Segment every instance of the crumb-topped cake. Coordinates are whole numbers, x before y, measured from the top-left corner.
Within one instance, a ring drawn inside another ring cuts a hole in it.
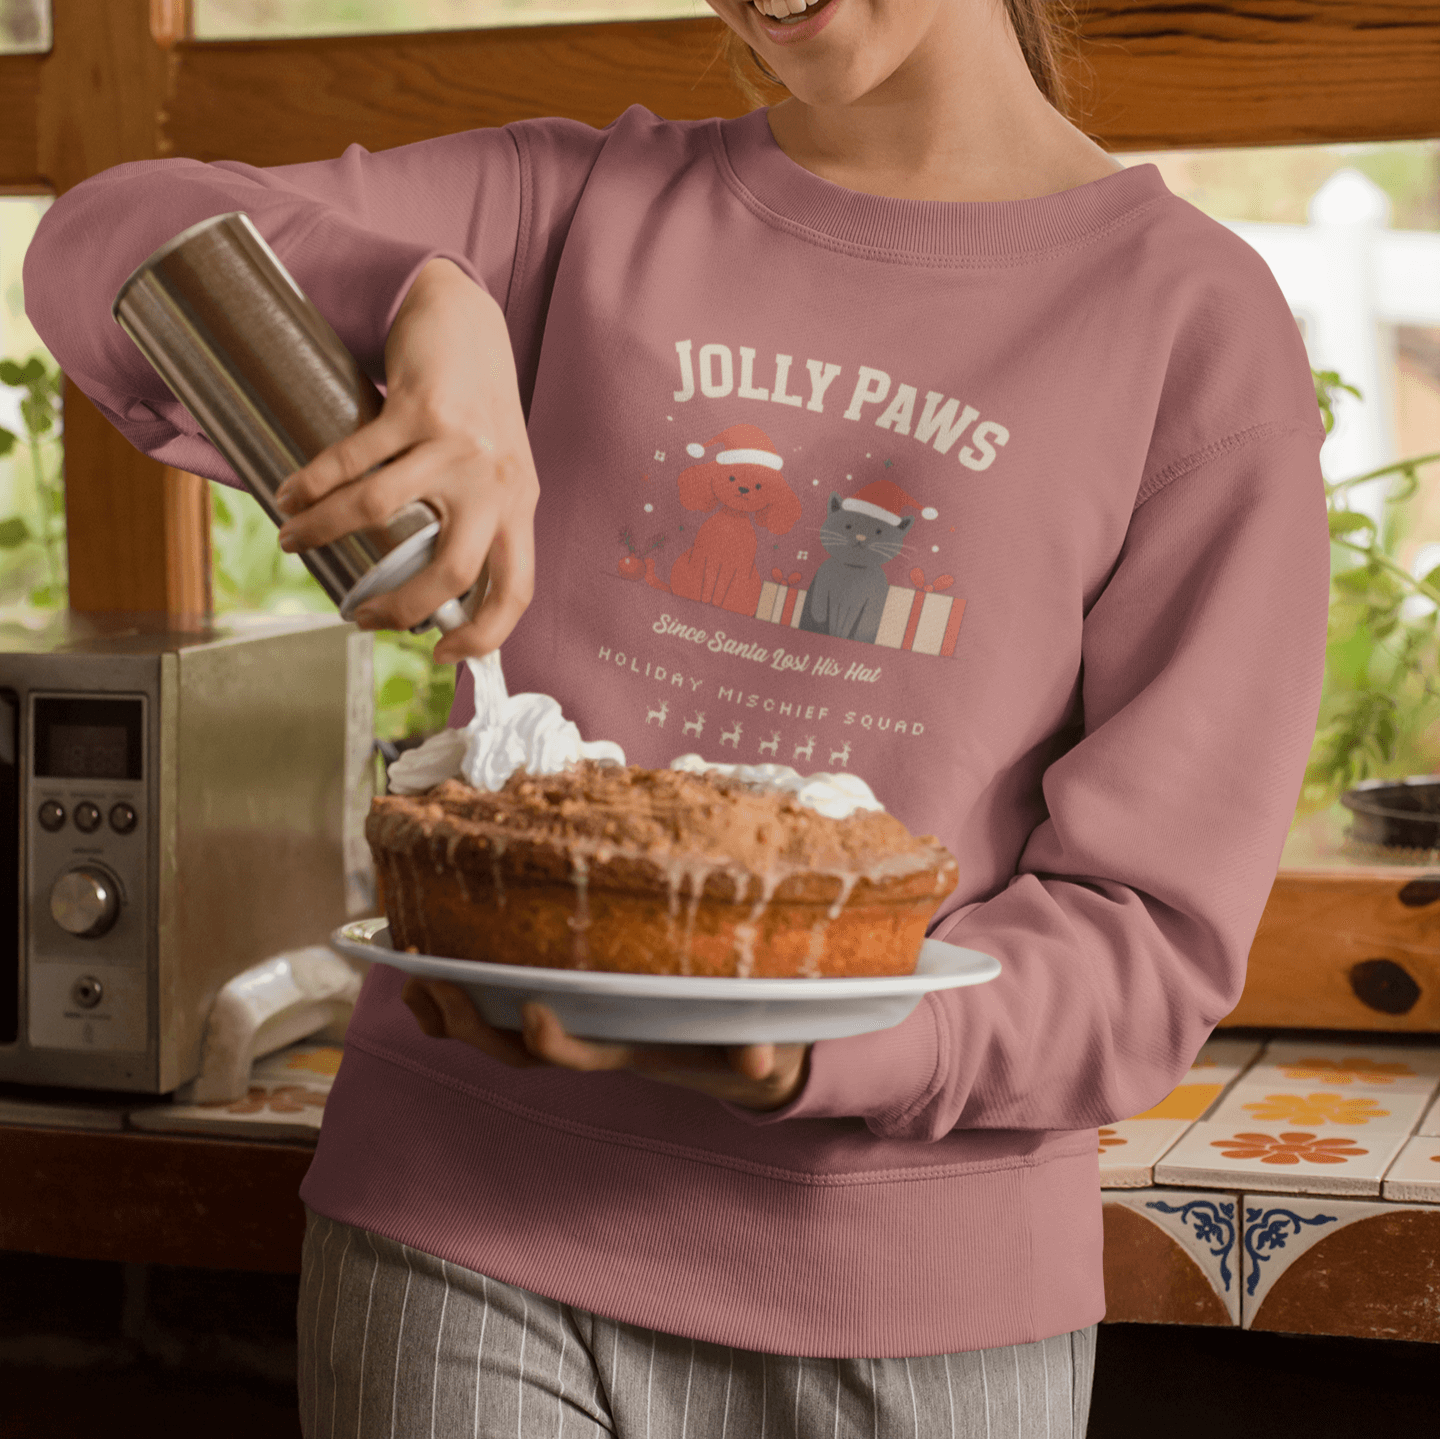
[[[395,948],[434,955],[561,968],[745,977],[896,974],[912,972],[930,917],[958,880],[955,860],[933,837],[915,837],[883,810],[803,801],[799,784],[766,783],[700,765],[658,771],[584,759],[553,775],[517,771],[493,792],[450,778],[419,794],[390,794],[375,801],[366,825]]]

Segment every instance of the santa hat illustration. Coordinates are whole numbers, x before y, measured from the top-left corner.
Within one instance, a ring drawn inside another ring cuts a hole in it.
[[[707,449],[717,445],[722,448],[712,458],[714,462],[723,465],[755,464],[777,471],[782,468],[783,462],[770,438],[756,425],[739,424],[728,427],[703,445],[695,442],[688,443],[685,450],[689,456],[698,460],[704,457]]]
[[[897,526],[901,521],[901,510],[906,509],[919,510],[923,519],[936,519],[939,511],[932,507],[921,508],[919,502],[908,495],[893,480],[881,479],[866,485],[854,496],[841,501],[841,508],[846,511],[859,513]]]

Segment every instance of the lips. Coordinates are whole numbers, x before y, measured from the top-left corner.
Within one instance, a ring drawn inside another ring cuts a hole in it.
[[[782,46],[817,35],[828,23],[837,0],[812,0],[812,4],[805,4],[803,0],[750,0],[766,34]]]

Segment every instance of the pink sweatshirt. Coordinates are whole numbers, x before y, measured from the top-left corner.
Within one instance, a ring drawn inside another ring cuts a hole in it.
[[[540,480],[537,597],[503,652],[510,689],[553,692],[588,737],[620,740],[635,763],[660,766],[680,752],[860,773],[912,831],[936,833],[958,858],[961,878],[932,933],[1000,958],[993,984],[930,996],[897,1028],[815,1045],[807,1085],[786,1109],[760,1115],[630,1075],[508,1069],[460,1043],[423,1037],[383,965],[368,976],[302,1196],[314,1209],[574,1306],[698,1339],[807,1356],[911,1356],[1030,1341],[1098,1321],[1104,1311],[1096,1129],[1161,1099],[1237,999],[1314,730],[1326,613],[1328,548],[1317,452],[1323,436],[1300,335],[1266,266],[1244,243],[1169,193],[1148,164],[1038,200],[957,204],[872,198],[817,179],[779,151],[762,111],[736,121],[673,124],[633,108],[606,131],[545,120],[275,171],[174,160],[124,166],[86,182],[53,205],[26,260],[28,312],[65,370],[141,449],[199,474],[234,479],[110,318],[110,301],[129,270],[180,229],[217,212],[245,209],[351,348],[378,377],[389,320],[425,260],[447,255],[490,291],[508,317]]]

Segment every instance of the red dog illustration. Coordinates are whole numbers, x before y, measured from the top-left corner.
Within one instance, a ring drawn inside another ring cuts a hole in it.
[[[772,441],[757,426],[742,424],[729,427],[704,445],[690,444],[686,451],[700,462],[680,473],[678,484],[683,505],[694,511],[719,510],[702,524],[691,548],[678,557],[671,569],[668,588],[673,594],[754,616],[763,583],[756,564],[758,542],[755,521],[775,536],[789,531],[801,517],[800,501],[779,476],[783,462]],[[666,588],[653,574],[647,577],[654,588]]]

